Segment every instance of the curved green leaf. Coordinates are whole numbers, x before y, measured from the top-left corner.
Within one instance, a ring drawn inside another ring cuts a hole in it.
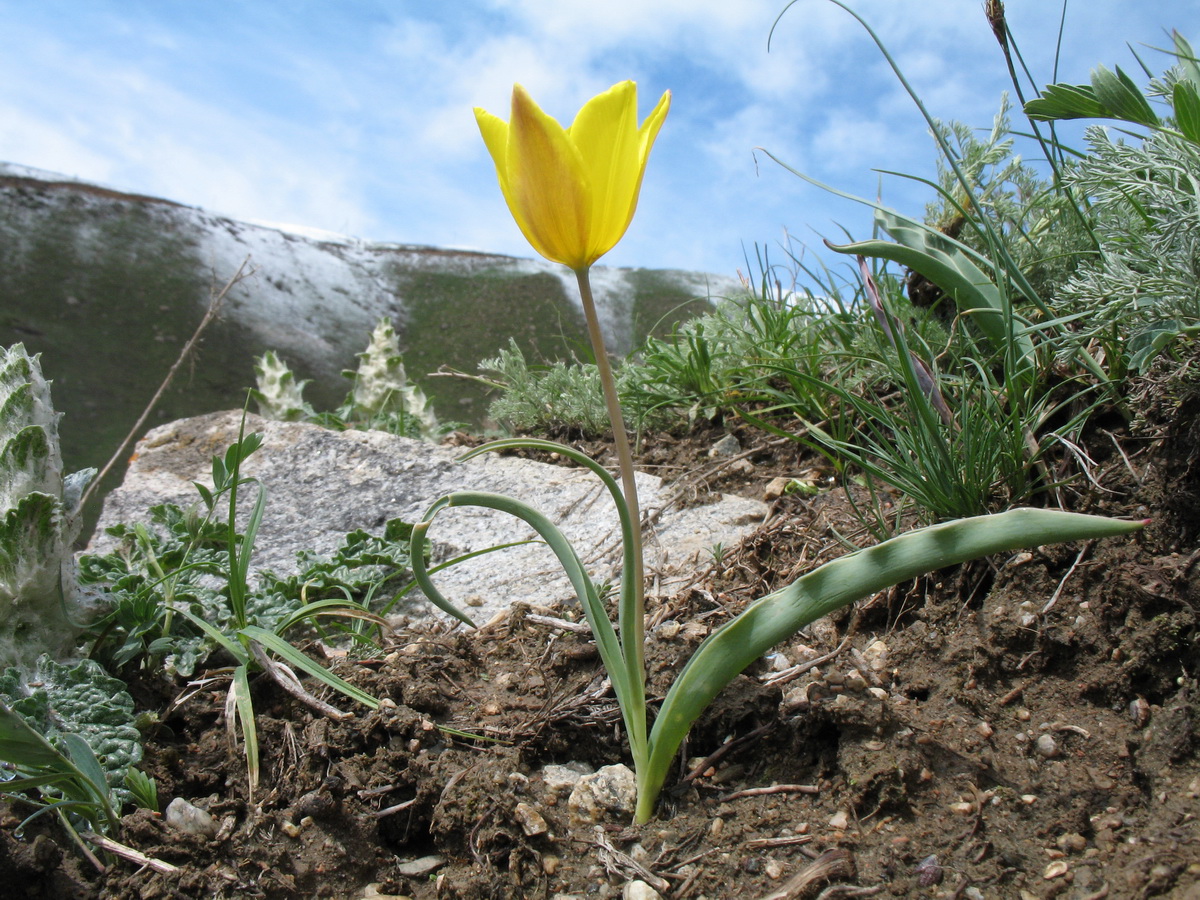
[[[443,608],[454,609],[430,581],[423,565],[423,548],[420,543],[434,516],[443,509],[473,506],[505,512],[524,521],[537,532],[555,554],[582,605],[623,715],[636,768],[641,768],[646,745],[646,728],[644,675],[641,671],[631,672],[619,640],[593,582],[588,575],[573,548],[555,524],[531,506],[513,498],[493,493],[464,491],[451,494],[437,500],[413,531],[412,564],[414,577],[429,599]]]
[[[985,556],[1048,543],[1115,536],[1136,531],[1146,524],[1053,510],[1019,509],[999,514],[969,518],[916,530],[832,561],[759,600],[701,644],[668,691],[650,735],[650,752],[644,781],[639,787],[637,822],[647,821],[675,754],[693,722],[720,691],[753,661],[812,621],[850,603],[918,575]]]
[[[882,227],[897,241],[869,240],[843,245],[826,244],[836,252],[879,258],[899,263],[917,272],[935,284],[950,296],[963,314],[970,316],[997,351],[1004,352],[1012,345],[1018,373],[1030,375],[1036,355],[1032,339],[1012,321],[1011,308],[991,278],[970,259],[962,245],[945,235],[921,224],[881,209],[876,212]]]

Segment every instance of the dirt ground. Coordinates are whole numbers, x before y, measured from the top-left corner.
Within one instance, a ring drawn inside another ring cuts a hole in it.
[[[628,763],[617,711],[588,635],[571,628],[579,609],[519,609],[475,632],[414,626],[400,631],[379,658],[339,660],[336,670],[385,702],[383,709],[340,723],[317,716],[264,679],[255,685],[264,773],[259,792],[249,801],[243,759],[227,746],[222,694],[201,692],[148,735],[146,770],[157,779],[162,802],[181,795],[211,812],[219,826],[215,837],[184,835],[145,810],[125,816],[121,842],[178,869],[166,874],[109,856],[101,874],[56,831],[31,827],[20,840],[11,833],[24,812],[6,808],[0,821],[0,892],[5,898],[603,898],[656,896],[629,883],[640,881],[670,900],[880,897],[1009,898],[1200,898],[1200,699],[1197,612],[1200,590],[1200,375],[1145,378],[1131,404],[1135,418],[1097,421],[1087,444],[1093,478],[1062,493],[1070,509],[1153,519],[1136,537],[1061,546],[996,558],[908,582],[805,630],[738,679],[696,724],[652,822],[635,828],[627,811],[573,819],[563,767]],[[658,698],[701,639],[756,597],[844,550],[836,535],[868,540],[817,459],[733,424],[748,461],[717,468],[706,450],[726,430],[646,440],[642,462],[653,472],[680,479],[684,494],[718,490],[759,497],[777,475],[806,478],[819,492],[783,495],[764,529],[708,564],[686,591],[648,599],[650,695]]]

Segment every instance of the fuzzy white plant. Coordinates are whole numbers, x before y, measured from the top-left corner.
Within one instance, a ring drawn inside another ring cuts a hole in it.
[[[41,653],[66,654],[79,630],[74,621],[83,611],[73,568],[72,544],[79,532],[78,506],[82,490],[96,470],[87,470],[64,478],[57,426],[59,415],[53,411],[49,385],[43,377],[38,356],[29,356],[20,343],[7,350],[0,348],[0,670],[8,666],[29,667]]]
[[[314,415],[313,408],[303,399],[303,391],[309,380],[297,380],[287,364],[269,349],[263,356],[256,359],[255,370],[257,377],[257,388],[250,392],[258,405],[260,413],[264,418],[281,421],[303,421]]]
[[[373,332],[367,349],[358,355],[360,361],[357,371],[344,373],[355,379],[351,398],[355,414],[369,419],[396,413],[401,413],[417,422],[422,436],[431,437],[437,433],[437,419],[421,388],[408,382],[397,335],[391,322],[386,318],[380,320]]]

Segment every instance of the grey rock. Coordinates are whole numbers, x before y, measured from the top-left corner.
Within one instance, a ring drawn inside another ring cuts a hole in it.
[[[250,415],[245,428],[264,434],[264,445],[244,464],[243,475],[258,479],[268,493],[251,568],[286,575],[296,572],[296,552],[307,550],[328,555],[340,545],[346,533],[360,528],[379,535],[390,518],[418,521],[429,505],[447,493],[463,490],[487,491],[517,497],[550,517],[570,541],[593,579],[615,583],[620,579],[620,535],[615,510],[605,490],[591,472],[491,454],[459,463],[460,450],[375,432],[338,432],[307,424],[270,421]],[[211,460],[236,440],[242,413],[234,411],[181,420],[153,430],[139,444],[123,483],[106,500],[91,551],[110,549],[113,541],[102,529],[116,523],[146,522],[150,506],[168,502],[186,506],[198,500],[192,481],[211,484]],[[655,527],[646,536],[647,569],[659,574],[662,593],[690,576],[716,542],[731,544],[752,531],[767,513],[764,504],[728,495],[708,505],[679,509],[663,481],[640,472],[637,477],[643,512],[654,516]],[[442,593],[480,625],[518,600],[538,606],[573,599],[575,594],[550,549],[540,542],[470,559],[432,576]],[[496,511],[468,507],[443,510],[428,531],[437,561],[535,535],[520,520]],[[418,597],[400,612],[421,617],[442,614]],[[254,500],[246,490],[239,514],[248,515]]]
[[[194,805],[182,797],[175,797],[168,805],[165,811],[165,820],[169,826],[188,834],[209,837],[215,837],[218,831],[218,825],[212,816],[206,811]]]
[[[595,824],[611,815],[623,817],[633,814],[636,803],[636,780],[633,771],[622,763],[603,767],[593,774],[585,776],[575,785],[568,799],[568,807],[572,822],[576,824]]]
[[[566,764],[547,764],[541,771],[543,782],[548,792],[555,795],[567,794],[585,775],[593,774],[593,768],[586,763],[578,762],[571,762]]]
[[[445,865],[446,860],[440,856],[433,855],[400,862],[396,865],[395,869],[397,873],[403,876],[413,878],[422,878],[431,874],[438,869]]]

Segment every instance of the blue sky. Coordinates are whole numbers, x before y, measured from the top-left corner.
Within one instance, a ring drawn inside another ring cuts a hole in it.
[[[873,196],[880,188],[879,168],[931,176],[935,155],[924,123],[861,26],[829,0],[800,0],[781,18],[768,51],[767,37],[786,0],[212,0],[0,0],[0,159],[198,206],[233,217],[327,230],[368,239],[533,255],[507,214],[472,116],[476,104],[507,118],[511,85],[519,80],[549,113],[567,123],[584,100],[625,77],[638,80],[643,115],[666,88],[673,91],[672,109],[651,158],[637,217],[625,239],[602,263],[735,273],[758,243],[781,259],[780,243],[819,244],[819,235],[868,234],[870,212],[806,184],[760,153],[763,146],[798,170],[850,193]],[[852,0],[851,5],[877,29],[934,115],[989,127],[1008,77],[978,0]],[[1200,44],[1200,0],[1073,0],[1068,6],[1059,80],[1082,82],[1098,62],[1138,71],[1127,44],[1164,46],[1172,26]],[[1041,81],[1050,80],[1061,5],[1051,0],[1009,0],[1008,18],[1027,62]],[[899,178],[884,177],[882,199],[906,212],[920,213],[929,191]],[[1161,54],[1143,51],[1156,73],[1166,64]]]

